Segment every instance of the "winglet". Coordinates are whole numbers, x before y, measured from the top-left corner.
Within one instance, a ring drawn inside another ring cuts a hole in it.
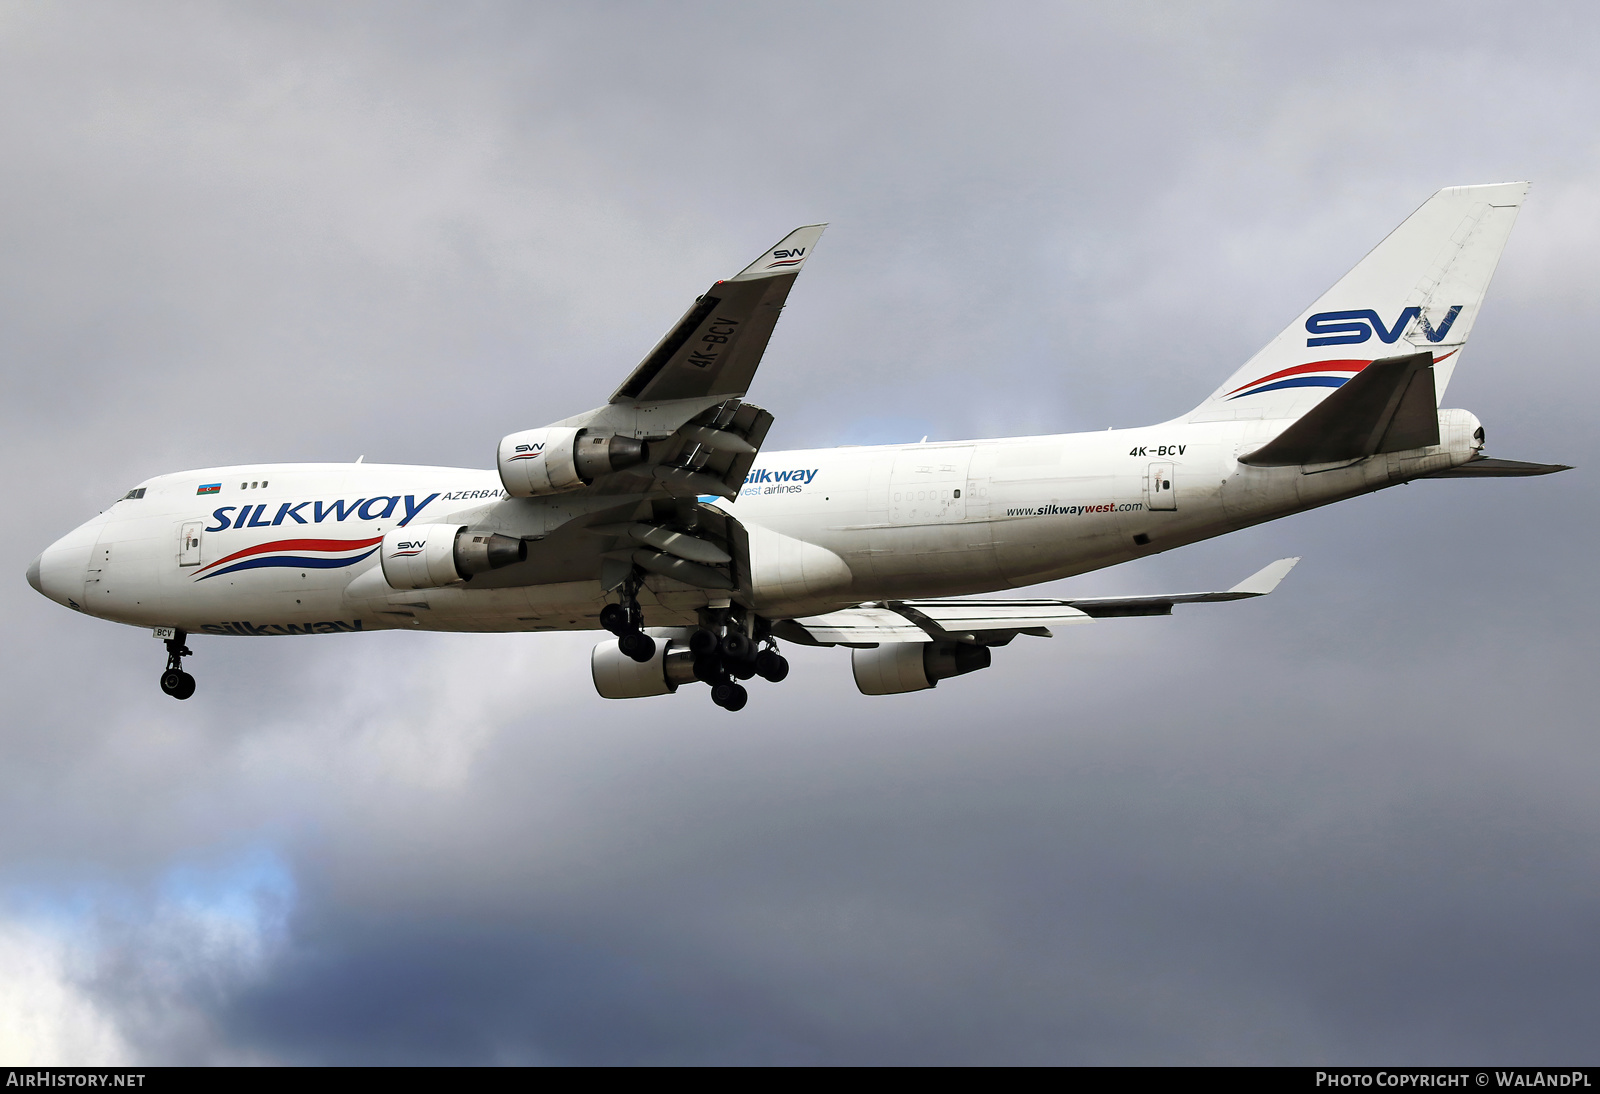
[[[1267,595],[1272,592],[1281,581],[1300,560],[1299,556],[1276,560],[1231,588],[1227,592],[1251,596]]]
[[[792,285],[826,225],[816,224],[795,229],[734,278],[716,282],[700,297],[611,397],[610,403],[655,403],[723,396],[741,397],[747,392]]]
[[[788,273],[798,273],[828,224],[823,223],[803,226],[794,230],[737,275],[731,281],[746,281]]]

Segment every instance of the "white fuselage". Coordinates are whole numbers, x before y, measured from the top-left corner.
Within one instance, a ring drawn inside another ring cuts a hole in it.
[[[1010,589],[1082,573],[1370,491],[1467,462],[1476,453],[1476,419],[1462,411],[1440,411],[1441,445],[1323,468],[1243,466],[1236,456],[1269,440],[1284,422],[1177,422],[1144,428],[1036,437],[761,453],[736,501],[721,504],[751,531],[754,611],[773,618],[819,613],[865,601],[956,595]],[[36,563],[36,583],[47,596],[88,614],[133,625],[178,627],[199,634],[275,635],[399,628],[469,631],[593,629],[605,597],[595,576],[552,572],[533,584],[485,573],[467,583],[365,597],[350,596],[351,581],[377,565],[377,541],[401,524],[459,523],[534,539],[619,500],[590,494],[511,499],[492,470],[355,464],[275,464],[188,471],[147,480],[142,497],[124,499],[50,546]],[[652,575],[640,595],[649,625],[688,625],[715,594]],[[814,582],[762,582],[765,559],[798,547],[835,555],[848,569]]]

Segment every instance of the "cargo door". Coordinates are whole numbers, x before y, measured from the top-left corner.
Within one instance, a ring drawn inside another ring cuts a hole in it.
[[[897,453],[891,474],[889,493],[889,515],[891,524],[910,525],[960,522],[966,519],[966,500],[967,474],[973,452],[972,445],[946,448],[920,448]]]
[[[1174,465],[1169,462],[1150,463],[1146,480],[1145,501],[1147,509],[1157,511],[1172,511],[1176,509],[1176,500],[1174,486]]]

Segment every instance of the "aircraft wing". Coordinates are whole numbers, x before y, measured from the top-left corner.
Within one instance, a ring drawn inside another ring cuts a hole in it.
[[[742,396],[748,389],[791,288],[826,224],[798,227],[733,278],[714,283],[693,305],[615,392],[611,404],[657,402],[718,396]]]
[[[1299,560],[1298,556],[1275,561],[1226,591],[1173,594],[1149,596],[1089,598],[1065,601],[1093,618],[1165,615],[1171,614],[1172,607],[1177,604],[1226,602],[1266,595],[1272,592]]]
[[[543,493],[530,485],[528,495],[599,499],[602,503],[529,540],[524,560],[476,577],[473,588],[496,588],[599,579],[603,588],[612,590],[638,569],[711,591],[740,591],[748,578],[748,540],[735,519],[698,501],[708,495],[735,498],[773,422],[770,412],[743,401],[790,290],[826,225],[796,228],[731,279],[715,282],[632,372],[605,406],[501,439],[500,471],[505,481],[509,461],[543,458],[543,468],[552,465],[544,446],[554,434],[564,446],[590,435],[598,445],[610,436],[643,442],[629,463],[578,476],[582,484]]]
[[[774,630],[784,637],[811,645],[863,645],[951,640],[1001,646],[1019,633],[1048,637],[1052,626],[1087,623],[1096,618],[1168,615],[1175,604],[1226,602],[1270,594],[1300,559],[1296,557],[1275,561],[1226,591],[1170,594],[1151,596],[1087,598],[1074,600],[965,598],[890,601],[787,621]]]
[[[713,284],[623,382],[606,405],[553,424],[558,427],[615,432],[650,443],[650,464],[602,477],[588,491],[601,494],[648,494],[690,498],[710,494],[735,498],[773,420],[771,413],[743,401],[791,288],[826,226],[818,224],[796,228],[734,277]]]

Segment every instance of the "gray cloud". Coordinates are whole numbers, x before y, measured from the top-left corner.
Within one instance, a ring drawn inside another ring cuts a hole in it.
[[[1577,6],[1057,6],[92,5],[0,8],[0,355],[4,449],[18,497],[0,559],[12,629],[0,789],[0,960],[27,965],[0,1007],[34,1022],[13,1057],[164,1062],[1546,1062],[1582,1056],[1596,1003],[1593,613],[1595,382],[1584,325],[1597,270],[1596,19]],[[1439,185],[1523,177],[1536,182],[1448,401],[1483,417],[1496,455],[1579,464],[1549,481],[1414,484],[1073,582],[1084,592],[1214,587],[1287,553],[1307,559],[1270,600],[1088,627],[1006,648],[990,671],[896,700],[858,697],[838,651],[798,651],[795,676],[733,719],[694,694],[634,705],[599,701],[583,676],[588,637],[393,635],[196,643],[200,694],[181,708],[155,691],[159,647],[139,633],[60,612],[19,579],[33,553],[145,476],[177,468],[276,458],[486,464],[498,436],[597,404],[693,296],[799,222],[834,224],[793,296],[752,397],[777,413],[774,447],[1092,429],[1182,414]]]

